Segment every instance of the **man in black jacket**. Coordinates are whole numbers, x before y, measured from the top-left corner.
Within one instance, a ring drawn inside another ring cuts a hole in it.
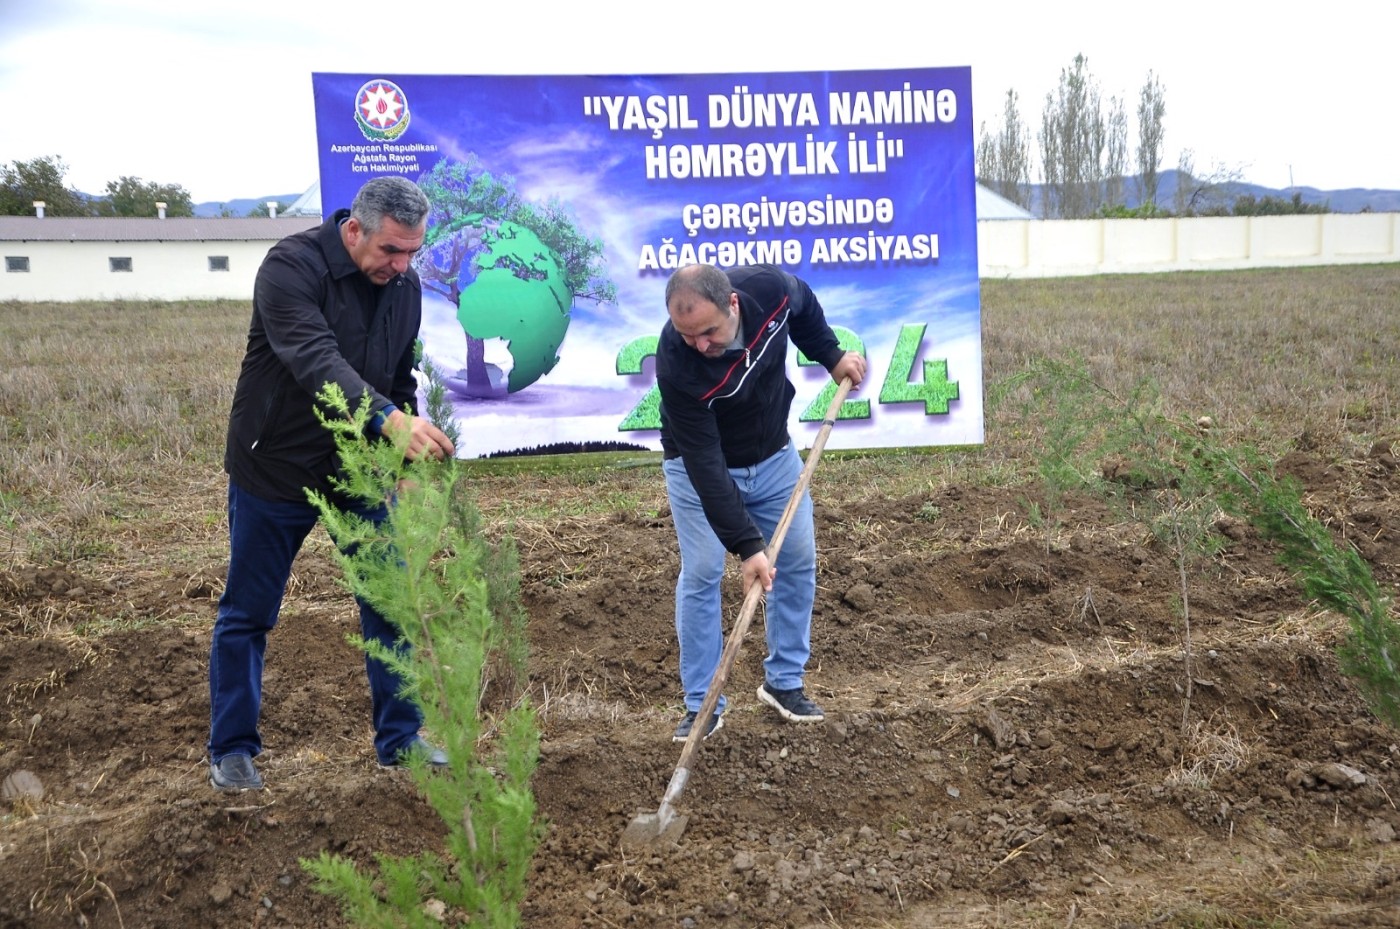
[[[417,186],[403,177],[382,177],[364,184],[349,210],[339,210],[320,227],[284,238],[269,251],[256,277],[251,326],[231,411],[226,451],[230,560],[225,592],[220,599],[210,654],[211,731],[208,745],[211,783],[218,790],[262,789],[264,781],[251,760],[263,750],[258,729],[264,652],[296,554],[318,518],[305,493],[312,488],[369,519],[383,519],[385,512],[336,495],[329,481],[338,469],[333,435],[314,416],[315,395],[328,383],[338,384],[352,404],[367,393],[375,415],[371,428],[382,433],[408,430],[408,457],[453,455],[452,441],[428,421],[402,412],[417,396],[412,361],[421,318],[421,287],[410,261],[424,241],[429,203]],[[446,763],[442,754],[420,738],[421,711],[399,695],[400,679],[380,662],[366,658],[379,763],[396,766],[408,751],[425,753],[431,763]],[[394,646],[397,630],[364,602],[359,603],[362,636]]]
[[[847,377],[859,386],[867,369],[862,355],[842,350],[808,284],[774,266],[739,267],[725,271],[705,264],[679,269],[669,280],[665,296],[669,318],[660,336],[655,365],[661,400],[663,469],[681,554],[675,616],[687,712],[672,737],[681,742],[688,737],[723,650],[720,589],[727,551],[740,557],[744,591],[757,582],[767,591],[765,680],[757,696],[791,722],[822,721],[824,712],[804,694],[803,680],[810,651],[810,629],[816,577],[816,554],[810,497],[806,493],[793,517],[776,565],[768,564],[765,539],[773,533],[799,480],[803,464],[788,435],[788,416],[795,391],[786,374],[789,339],[839,381]],[[722,726],[723,698],[714,716],[705,722],[707,736]]]

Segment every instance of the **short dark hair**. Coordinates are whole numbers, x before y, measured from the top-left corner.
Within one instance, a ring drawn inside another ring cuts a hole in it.
[[[700,298],[713,304],[721,310],[727,312],[734,289],[727,275],[716,266],[705,264],[694,264],[682,268],[673,273],[668,281],[665,293],[665,301],[668,311],[671,306],[673,297],[683,293],[691,293]]]
[[[361,187],[351,206],[351,216],[356,219],[367,234],[373,234],[379,230],[385,216],[406,227],[416,229],[424,224],[431,205],[426,196],[415,183],[401,176],[391,175],[372,179]]]

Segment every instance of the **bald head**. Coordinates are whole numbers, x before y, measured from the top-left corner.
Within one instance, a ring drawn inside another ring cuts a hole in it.
[[[739,328],[738,298],[724,272],[711,265],[697,264],[687,266],[674,272],[668,282],[665,294],[667,310],[673,327],[689,346],[707,357],[720,357],[737,336]]]
[[[673,273],[668,282],[665,294],[667,308],[673,315],[677,312],[685,313],[701,302],[722,308],[729,304],[733,289],[727,276],[716,266],[705,264],[694,264],[682,268]]]

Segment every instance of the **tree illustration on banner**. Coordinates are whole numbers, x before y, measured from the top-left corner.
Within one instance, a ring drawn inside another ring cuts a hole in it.
[[[553,198],[541,205],[522,199],[512,177],[487,172],[473,153],[465,161],[441,160],[417,182],[432,204],[425,244],[414,260],[425,290],[445,296],[455,308],[466,337],[465,368],[444,380],[453,392],[466,397],[497,397],[529,387],[556,366],[575,300],[584,299],[600,303],[616,302],[616,287],[604,274],[601,239],[587,237],[578,227],[568,206]],[[486,361],[485,342],[491,338],[505,341],[513,362],[508,375]]]

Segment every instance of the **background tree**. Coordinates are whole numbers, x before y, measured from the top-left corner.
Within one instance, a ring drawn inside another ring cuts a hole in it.
[[[106,186],[106,196],[96,202],[96,214],[103,216],[132,217],[154,217],[158,215],[156,202],[164,202],[166,206],[166,215],[170,217],[189,217],[194,215],[191,196],[181,185],[146,182],[138,177],[122,176],[118,180],[108,182]]]
[[[1087,58],[1080,54],[1075,57],[1072,68],[1062,69],[1057,90],[1047,94],[1040,136],[1042,163],[1045,176],[1045,217],[1082,218],[1093,215],[1102,204],[1107,132],[1097,84],[1087,70]]]
[[[1179,151],[1176,170],[1175,187],[1173,194],[1173,211],[1177,216],[1187,215],[1186,208],[1191,199],[1192,189],[1195,183],[1194,174],[1194,151],[1188,148],[1184,148]]]
[[[0,168],[0,215],[35,215],[34,201],[44,201],[46,216],[79,216],[90,215],[92,210],[83,195],[66,185],[65,178],[68,168],[59,156],[44,156],[27,161],[17,160]]]
[[[1137,111],[1138,123],[1138,137],[1137,160],[1141,203],[1155,207],[1159,184],[1158,168],[1161,162],[1164,137],[1163,121],[1166,110],[1163,85],[1150,70],[1146,81],[1141,89]]]
[[[269,217],[271,214],[268,206],[266,202],[262,202],[250,210],[246,215],[248,217]],[[291,205],[280,201],[272,201],[276,208],[278,216],[280,215]]]
[[[1018,110],[1018,96],[1015,91],[1008,89],[1001,126],[995,137],[990,134],[984,121],[976,154],[978,179],[986,186],[1005,198],[1023,207],[1028,207],[1030,203],[1030,149],[1027,130]]]
[[[1104,200],[1099,204],[1100,209],[1106,207],[1110,208],[1124,204],[1124,185],[1128,162],[1128,142],[1127,119],[1122,100],[1111,96],[1106,123],[1104,174]]]
[[[1229,215],[1231,202],[1239,196],[1243,173],[1242,167],[1233,167],[1217,162],[1209,172],[1199,175],[1195,174],[1194,153],[1191,149],[1183,149],[1179,154],[1174,201],[1174,212],[1179,216]]]
[[[1301,192],[1295,191],[1290,199],[1268,195],[1257,198],[1251,194],[1241,194],[1234,199],[1229,212],[1236,216],[1258,216],[1312,214],[1321,214],[1331,212],[1329,203],[1303,203]]]

